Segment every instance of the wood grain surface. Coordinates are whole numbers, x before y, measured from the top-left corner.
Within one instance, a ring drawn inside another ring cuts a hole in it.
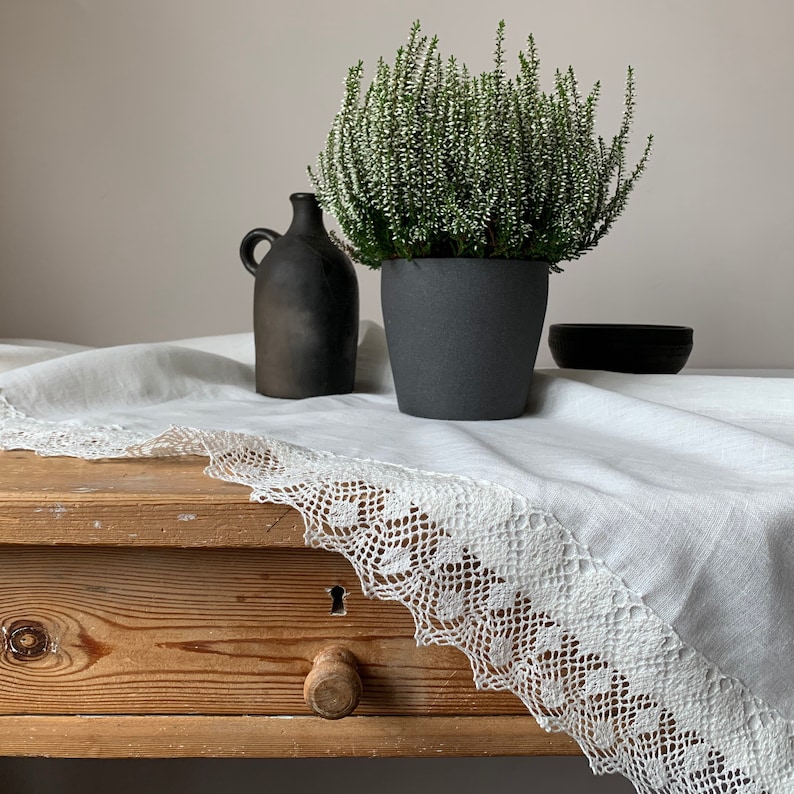
[[[544,733],[512,694],[476,691],[467,658],[454,648],[416,648],[412,618],[404,606],[365,599],[352,567],[340,556],[305,548],[300,513],[282,505],[251,503],[248,488],[207,477],[204,458],[85,461],[0,451],[0,714],[0,754],[67,757],[145,757],[248,756],[255,757],[579,754],[579,748],[565,735]],[[354,715],[332,722],[313,716],[303,700],[303,682],[319,652],[332,645],[346,648],[355,656],[364,689]]]
[[[364,691],[356,714],[524,714],[523,704],[509,694],[476,691],[466,656],[452,648],[416,648],[411,614],[397,604],[365,599],[351,566],[341,556],[316,550],[252,549],[199,550],[44,547],[0,547],[0,614],[5,645],[0,661],[0,713],[56,714],[78,713],[310,714],[303,698],[303,684],[314,658],[326,645],[344,644],[356,657]],[[35,657],[23,656],[9,638],[14,631],[24,640],[23,627],[42,626],[48,638],[48,651]],[[333,602],[329,590],[337,586],[345,589],[345,614],[332,614]]]
[[[113,757],[265,757],[376,756],[380,757],[566,755],[582,754],[575,742],[565,735],[546,733],[528,716],[481,717],[350,717],[337,721],[329,721],[316,717],[130,717],[0,717],[0,745],[5,755],[42,755],[56,757],[108,758]]]
[[[251,503],[250,488],[208,477],[204,472],[208,459],[191,457],[138,460],[112,460],[90,461],[59,457],[41,457],[25,451],[0,451],[0,543],[211,547],[272,546],[302,548],[304,524],[298,511],[283,505]]]

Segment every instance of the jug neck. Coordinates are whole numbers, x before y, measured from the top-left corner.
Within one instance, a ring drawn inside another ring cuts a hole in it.
[[[293,217],[292,222],[288,229],[286,234],[325,235],[326,231],[323,224],[322,211],[317,201],[315,193],[295,193],[290,196],[290,200],[293,206]]]

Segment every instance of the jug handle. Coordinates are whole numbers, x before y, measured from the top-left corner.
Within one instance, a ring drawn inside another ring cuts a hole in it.
[[[242,262],[245,267],[252,275],[256,275],[259,264],[254,258],[254,250],[258,243],[265,240],[271,243],[271,244],[281,236],[279,233],[267,228],[255,228],[245,235],[240,246],[240,255]]]

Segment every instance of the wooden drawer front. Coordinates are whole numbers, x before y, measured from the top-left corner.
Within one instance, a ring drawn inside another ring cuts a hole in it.
[[[302,697],[303,682],[318,651],[330,643],[342,644],[356,655],[364,688],[357,715],[402,715],[508,714],[527,715],[523,705],[510,694],[475,691],[467,658],[453,648],[416,648],[412,618],[402,606],[364,599],[352,567],[340,556],[307,549],[178,549],[12,546],[0,547],[0,617],[3,645],[0,661],[0,714],[190,714],[309,715]],[[345,614],[332,614],[333,601],[328,591],[336,586],[346,589]]]

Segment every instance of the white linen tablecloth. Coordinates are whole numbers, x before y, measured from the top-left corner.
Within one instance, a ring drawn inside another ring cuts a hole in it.
[[[34,340],[0,340],[0,447],[88,457],[197,453],[211,457],[210,474],[251,485],[254,499],[288,502],[302,511],[307,523],[307,542],[343,553],[353,562],[369,595],[403,601],[415,615],[418,641],[454,644],[469,655],[478,685],[514,690],[546,728],[569,732],[582,745],[595,771],[624,773],[641,792],[794,792],[794,372],[656,375],[554,370],[536,371],[528,413],[518,419],[495,422],[446,422],[403,416],[396,408],[382,328],[363,323],[355,393],[295,401],[266,398],[254,392],[252,334],[94,349]]]

